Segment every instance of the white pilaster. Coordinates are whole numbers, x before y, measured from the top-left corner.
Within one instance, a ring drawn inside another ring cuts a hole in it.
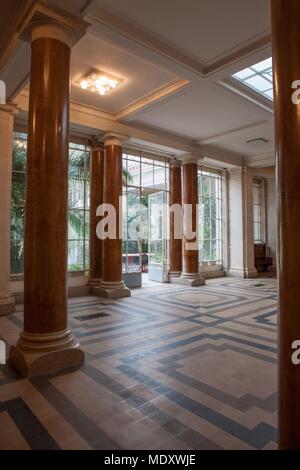
[[[228,274],[232,276],[246,278],[252,278],[257,276],[257,271],[254,265],[254,250],[253,227],[253,197],[252,188],[253,176],[251,171],[248,167],[243,168],[239,168],[231,169],[229,173],[229,228],[228,232],[229,238],[229,265]]]

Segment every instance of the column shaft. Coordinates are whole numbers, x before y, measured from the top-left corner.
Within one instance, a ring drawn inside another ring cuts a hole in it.
[[[172,278],[173,276],[177,277],[181,275],[182,269],[182,238],[175,238],[176,224],[175,217],[179,217],[179,212],[181,208],[182,211],[182,195],[181,172],[182,172],[180,163],[170,163],[170,208],[174,208],[170,214],[170,251],[169,255],[170,265],[170,270],[169,274]],[[182,225],[182,219],[181,222]]]
[[[104,204],[109,204],[114,207],[116,216],[115,221],[115,238],[108,237],[103,240],[103,260],[102,279],[98,293],[100,296],[114,298],[126,297],[130,296],[130,290],[126,288],[123,281],[122,266],[122,239],[120,235],[120,216],[122,208],[120,205],[120,199],[122,195],[122,147],[121,142],[115,139],[109,139],[105,141],[104,156],[104,179],[103,183],[104,193],[103,200]]]
[[[102,257],[103,245],[103,241],[97,237],[96,228],[99,220],[96,215],[97,208],[103,204],[103,179],[104,157],[104,150],[98,146],[92,149],[92,152],[90,164],[90,286],[99,286],[102,277],[103,261]]]
[[[16,347],[11,348],[11,364],[20,371],[22,375],[39,375],[53,369],[61,369],[80,365],[83,361],[84,355],[78,347],[78,343],[68,328],[67,311],[67,216],[68,194],[68,156],[70,46],[56,39],[40,37],[32,41],[32,51],[29,114],[29,126],[25,223],[24,294],[24,330]]]
[[[183,168],[183,243],[182,272],[181,279],[189,283],[193,287],[205,284],[204,280],[199,273],[199,266],[198,231],[198,217],[197,213],[198,209],[198,167],[197,163],[191,162],[184,163]],[[192,236],[192,232],[196,233],[196,235]]]
[[[294,341],[300,341],[300,296],[299,281],[300,247],[299,243],[300,225],[300,106],[294,98],[292,102],[293,82],[300,79],[300,2],[296,0],[272,0],[272,9],[273,64],[274,72],[275,112],[275,124],[277,167],[277,197],[278,219],[278,254],[277,258],[279,285],[279,435],[279,445],[281,449],[300,449],[300,366],[293,363],[292,358]],[[299,100],[299,92],[296,98]]]
[[[0,276],[0,316],[14,312],[15,302],[10,292],[10,237],[11,215],[11,184],[12,178],[13,124],[13,114],[14,108],[10,105],[0,105],[0,215],[0,257],[1,261]]]

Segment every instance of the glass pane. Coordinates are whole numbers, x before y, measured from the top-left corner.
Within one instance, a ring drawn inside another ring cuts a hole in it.
[[[85,205],[86,209],[89,209],[90,207],[90,181],[88,180],[86,180],[86,184],[85,187],[86,191],[85,196]]]
[[[255,204],[254,208],[254,212],[253,217],[255,222],[260,222],[261,215],[260,210],[260,206],[256,206]]]
[[[270,83],[262,77],[258,75],[253,77],[252,77],[245,80],[245,82],[259,91],[263,92],[264,91],[270,88]]]
[[[245,69],[233,75],[236,78],[243,80],[254,74],[254,71],[252,69],[248,68]]]
[[[139,243],[136,241],[128,241],[127,244],[127,272],[140,272],[141,270],[141,261]]]
[[[140,238],[141,225],[140,222],[140,190],[136,188],[132,188],[128,187],[127,194],[127,238],[129,239],[136,240]]]
[[[25,202],[25,177],[26,179],[25,173],[13,173],[12,176],[12,201],[11,199],[12,206],[24,206]]]
[[[210,219],[210,198],[208,197],[203,197],[202,200],[202,210],[204,219],[206,220]]]
[[[24,272],[24,245],[23,241],[12,241],[11,244],[11,274],[20,274]]]
[[[205,239],[209,239],[211,238],[210,227],[210,219],[204,219],[204,225],[203,238]]]
[[[142,187],[151,187],[151,189],[154,185],[153,174],[153,164],[143,163],[141,167],[142,177],[142,184],[141,182]]]
[[[82,271],[84,268],[83,260],[84,248],[84,242],[80,241],[69,241],[68,244],[68,271]]]
[[[21,146],[19,145],[24,142],[26,141],[18,141],[14,140],[13,150],[13,154],[12,169],[15,171],[25,171],[26,167],[27,151],[27,147]]]
[[[217,237],[217,223],[215,219],[212,219],[211,222],[211,237],[212,239],[216,239]]]
[[[85,214],[85,239],[88,240],[89,240],[90,236],[90,211],[86,211]]]
[[[68,213],[68,239],[71,240],[83,240],[84,238],[84,210],[70,210]]]
[[[74,149],[76,148],[70,148],[69,151],[69,177],[72,178],[79,178],[83,179],[85,176],[85,154],[84,150]]]
[[[89,241],[86,241],[85,244],[85,265],[84,269],[87,270],[91,269],[90,268],[90,245]]]
[[[252,68],[259,72],[260,72],[264,70],[272,67],[272,58],[269,58],[256,64]]]
[[[23,241],[24,235],[25,225],[24,221],[25,217],[25,208],[23,207],[15,207],[13,206],[11,210],[11,239],[15,241]]]
[[[68,204],[70,209],[80,208],[84,209],[84,180],[80,179],[69,179],[68,194]]]
[[[210,178],[208,176],[204,176],[204,174],[201,179],[202,179],[202,195],[205,196],[209,194],[210,192]]]
[[[212,197],[211,200],[211,218],[214,219],[216,218],[216,209],[217,201],[215,197]]]
[[[209,240],[205,240],[203,243],[202,252],[202,260],[205,262],[210,261],[211,257],[210,256],[210,246],[211,242]]]
[[[158,166],[154,165],[154,188],[161,189],[165,189],[165,167],[163,166]]]
[[[85,169],[86,173],[86,177],[89,181],[90,177],[90,159],[91,153],[89,149],[87,149],[85,159],[86,157],[86,165]]]
[[[127,166],[126,175],[124,175],[124,180],[126,176],[127,184],[129,185],[136,186],[140,186],[140,161],[136,159],[132,160],[128,160],[127,162]]]
[[[216,240],[212,240],[211,243],[211,259],[209,260],[213,261],[217,261],[217,253],[216,244]]]

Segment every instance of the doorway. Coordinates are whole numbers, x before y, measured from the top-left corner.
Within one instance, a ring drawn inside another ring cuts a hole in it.
[[[169,224],[167,206],[169,198],[169,165],[165,158],[145,157],[141,155],[133,155],[126,153],[123,157],[123,196],[122,200],[123,240],[123,276],[125,284],[130,288],[141,287],[144,281],[151,280],[157,282],[166,282],[168,269],[168,236]]]

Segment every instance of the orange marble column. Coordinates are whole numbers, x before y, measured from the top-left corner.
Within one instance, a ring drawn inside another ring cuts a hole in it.
[[[96,229],[99,218],[96,214],[97,208],[103,204],[103,180],[104,158],[104,149],[97,143],[92,144],[92,149],[90,163],[90,279],[89,284],[93,287],[99,286],[102,278],[103,260],[102,261],[103,241],[97,237]]]
[[[29,125],[25,221],[24,298],[24,329],[16,346],[12,347],[10,353],[10,364],[24,376],[38,375],[61,369],[80,366],[84,359],[84,354],[68,327],[67,310],[67,225],[69,110],[70,40],[68,31],[57,24],[49,24],[49,28],[34,26],[31,31],[32,47],[29,109]]]
[[[179,229],[178,223],[181,225],[180,229],[182,230],[182,216],[180,216],[180,211],[182,211],[182,184],[181,180],[182,166],[180,162],[170,162],[170,193],[169,204],[172,209],[170,213],[170,234],[169,257],[169,264],[170,268],[169,275],[169,280],[172,281],[172,278],[177,278],[181,275],[182,269],[182,238],[176,238],[176,233]]]
[[[277,173],[278,241],[278,248],[279,310],[279,421],[279,448],[286,450],[300,450],[300,365],[296,363],[300,355],[295,351],[300,347],[293,343],[300,340],[300,280],[299,276],[300,256],[299,236],[300,232],[300,110],[299,91],[292,101],[293,88],[292,84],[300,79],[300,0],[272,0],[272,22],[275,122]],[[297,353],[293,363],[292,357],[293,353]]]
[[[199,273],[199,265],[198,232],[198,181],[198,169],[197,158],[189,157],[183,161],[183,255],[182,262],[183,266],[182,273],[180,278],[181,282],[185,283],[193,287],[204,285],[205,281]],[[197,235],[192,235],[193,231]]]
[[[116,299],[117,298],[128,297],[132,294],[129,289],[125,287],[123,280],[122,267],[122,237],[120,232],[122,222],[121,213],[122,209],[121,205],[122,189],[122,141],[113,135],[109,135],[105,137],[104,146],[104,153],[103,202],[112,206],[115,211],[115,230],[113,230],[115,236],[109,236],[103,240],[103,260],[102,279],[98,293],[99,296]]]

